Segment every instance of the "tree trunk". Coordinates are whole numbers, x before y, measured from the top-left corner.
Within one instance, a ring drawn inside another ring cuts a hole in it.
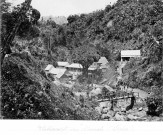
[[[5,57],[5,53],[2,52],[1,55],[1,66],[2,68],[3,61]]]
[[[90,66],[85,66],[84,64],[83,69],[83,76],[88,77],[88,67]]]

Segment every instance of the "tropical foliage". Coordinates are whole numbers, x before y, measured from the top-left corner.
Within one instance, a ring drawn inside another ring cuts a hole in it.
[[[73,110],[73,104],[75,102],[69,91],[64,92],[56,97],[50,88],[50,94],[46,91],[42,97],[37,92],[43,91],[43,86],[44,82],[50,83],[43,70],[47,64],[51,64],[56,65],[56,60],[76,62],[80,63],[84,68],[83,73],[87,74],[88,67],[94,62],[98,60],[100,56],[105,56],[111,64],[115,64],[120,58],[120,51],[125,49],[130,50],[140,49],[142,58],[138,59],[132,58],[124,68],[124,81],[131,87],[135,87],[147,91],[153,91],[156,96],[161,95],[163,86],[163,62],[162,58],[163,35],[163,2],[160,0],[118,0],[115,4],[106,6],[104,10],[98,10],[88,14],[75,15],[71,15],[67,18],[68,24],[57,25],[52,19],[46,21],[42,19],[38,21],[40,17],[40,12],[30,6],[28,11],[24,14],[23,12],[18,12],[22,9],[23,5],[19,5],[10,10],[10,4],[4,0],[1,5],[2,13],[2,30],[1,35],[2,51],[6,44],[6,39],[18,22],[18,18],[22,15],[21,23],[13,37],[9,41],[9,47],[5,54],[11,54],[11,57],[4,58],[4,64],[2,67],[2,93],[3,97],[2,102],[2,110],[5,118],[36,118],[40,117],[40,111],[42,119],[89,119],[95,119],[96,114],[88,109],[92,108],[79,107],[79,110]],[[49,99],[51,93],[51,98],[55,103],[54,105]],[[16,80],[15,84],[11,83]],[[157,89],[152,89],[153,86]],[[56,90],[58,93],[60,90]],[[68,102],[72,104],[67,104]],[[45,110],[41,108],[46,108]]]

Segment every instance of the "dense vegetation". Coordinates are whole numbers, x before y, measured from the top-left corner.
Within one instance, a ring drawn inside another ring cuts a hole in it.
[[[96,105],[93,103],[84,99],[82,101],[70,90],[64,87],[60,86],[56,86],[51,82],[51,78],[47,77],[44,71],[45,66],[49,63],[56,65],[56,60],[52,51],[50,47],[49,38],[47,34],[44,35],[43,30],[39,28],[39,24],[34,24],[38,31],[32,31],[32,35],[38,32],[38,36],[32,36],[28,39],[29,31],[30,29],[19,30],[15,33],[15,37],[13,41],[9,45],[10,53],[7,52],[8,56],[4,58],[4,60],[1,66],[2,67],[1,78],[1,97],[2,105],[1,103],[2,117],[5,119],[46,119],[83,120],[94,120],[98,119],[98,115],[94,108]],[[11,22],[10,22],[8,17],[3,18],[2,24],[4,27],[1,37],[2,39],[9,33],[5,30],[10,26]],[[5,2],[1,5],[8,8],[4,11],[9,15],[12,15],[15,11],[9,12],[8,6],[11,4]],[[28,27],[26,27],[26,23],[22,22],[19,28],[25,28],[33,27],[33,23],[29,23]],[[12,26],[15,27],[17,23],[16,21]],[[13,28],[10,29],[12,32]],[[14,19],[13,17],[9,19]]]
[[[2,104],[3,115],[7,118],[36,118],[40,117],[35,112],[43,112],[43,118],[49,118],[60,119],[62,116],[53,112],[52,106],[61,106],[57,104],[53,104],[42,100],[49,100],[43,97],[33,100],[37,101],[40,106],[48,107],[49,114],[41,110],[37,109],[37,105],[35,103],[32,112],[28,111],[28,114],[21,114],[26,110],[20,111],[20,106],[17,111],[8,116],[9,110],[5,107],[8,103],[7,99],[10,97],[13,104],[17,103],[20,104],[20,101],[14,101],[15,98],[22,99],[25,103],[28,99],[28,95],[26,95],[29,91],[34,92],[34,96],[42,86],[38,84],[39,80],[32,80],[37,77],[31,77],[32,73],[37,76],[42,76],[42,80],[46,80],[49,84],[49,80],[45,79],[45,76],[41,75],[42,71],[46,64],[50,63],[56,65],[56,60],[78,62],[82,64],[86,73],[90,63],[98,60],[99,55],[106,57],[112,65],[116,67],[115,63],[120,59],[120,50],[129,50],[140,49],[142,57],[139,59],[131,58],[126,66],[125,66],[123,79],[130,87],[139,88],[146,91],[153,92],[156,97],[162,97],[163,85],[163,62],[162,58],[163,56],[162,52],[163,40],[163,2],[160,0],[118,0],[115,4],[106,6],[104,10],[100,10],[87,14],[75,15],[71,15],[67,18],[68,24],[57,25],[53,20],[40,20],[37,24],[36,22],[32,23],[28,19],[22,23],[12,44],[11,49],[13,53],[26,52],[27,57],[34,58],[31,62],[28,59],[23,61],[24,58],[20,58],[12,54],[12,58],[6,58],[3,66],[2,67],[2,77],[8,78],[7,72],[11,71],[10,66],[14,66],[16,71],[9,75],[18,77],[17,79],[14,78],[10,80],[3,79],[2,86],[2,93],[4,98]],[[11,22],[14,22],[15,18],[14,14],[18,9],[16,8],[14,12],[9,12],[8,8],[10,4],[5,2],[2,6],[3,11],[2,20],[3,20],[2,25],[4,29],[2,32],[1,37],[12,28]],[[94,120],[94,114],[86,115],[87,111],[81,110],[83,117],[76,119],[87,119],[89,115]],[[21,66],[20,62],[25,64],[23,66],[25,69],[23,74],[19,73]],[[54,95],[50,89],[50,93],[48,96]],[[17,80],[15,84],[11,83],[13,80]],[[70,104],[70,114],[73,108]],[[72,119],[74,118],[63,116],[67,119]],[[62,99],[64,104],[68,101]],[[60,96],[58,96],[56,100],[60,100]],[[35,63],[31,64],[32,61],[38,61]],[[56,114],[56,116],[50,115],[51,113]],[[13,16],[9,18],[4,15]],[[24,54],[19,57],[25,57]],[[23,78],[18,80],[19,76]],[[25,70],[27,72],[24,77]],[[21,80],[25,80],[22,84]],[[15,92],[13,95],[11,91]],[[16,113],[21,112],[20,115]],[[20,91],[22,91],[22,97]],[[29,71],[31,72],[28,76]]]
[[[152,86],[156,86],[161,88],[162,76],[162,55],[163,33],[163,9],[161,0],[122,0],[118,0],[113,6],[109,5],[103,10],[96,11],[92,13],[88,14],[74,15],[70,15],[67,19],[68,23],[61,26],[57,25],[53,30],[49,30],[53,33],[52,38],[51,49],[55,55],[57,55],[56,51],[62,51],[63,55],[59,55],[58,59],[62,60],[66,60],[71,59],[71,56],[67,57],[79,47],[85,46],[94,46],[94,54],[96,55],[98,49],[98,54],[106,57],[109,61],[113,63],[120,59],[120,50],[128,50],[140,49],[142,58],[137,60],[137,59],[132,58],[126,67],[125,71],[128,84],[133,87],[139,87],[143,90],[145,86],[148,90]],[[40,28],[48,30],[49,26],[44,27],[40,21]],[[52,27],[54,22],[51,22],[51,27]],[[141,74],[143,71],[144,75]],[[69,54],[66,53],[69,52]]]
[[[54,30],[56,34],[53,39],[53,44],[52,48],[56,48],[58,44],[59,45],[58,49],[65,48],[65,54],[68,49],[71,52],[77,48],[80,47],[82,51],[82,45],[83,46],[87,45],[91,46],[95,46],[94,53],[96,56],[96,49],[100,55],[104,56],[112,63],[120,59],[120,50],[129,50],[140,49],[142,58],[138,59],[132,58],[127,65],[124,70],[125,74],[124,79],[130,87],[138,87],[147,91],[150,91],[152,86],[157,88],[162,93],[163,72],[162,65],[162,59],[163,31],[163,2],[160,0],[118,0],[113,6],[109,5],[103,10],[96,11],[92,13],[88,14],[75,15],[71,15],[67,18],[68,22],[67,24],[58,27]],[[68,55],[66,54],[61,56],[63,57]],[[60,58],[65,60],[65,58]],[[85,43],[89,42],[89,44]],[[89,50],[92,51],[92,49]]]
[[[77,97],[73,94],[71,90],[67,89],[64,87],[58,87],[53,84],[45,75],[44,71],[36,65],[39,65],[38,61],[33,58],[34,57],[29,56],[25,53],[21,54],[13,54],[8,58],[4,62],[2,69],[2,108],[2,115],[4,119],[49,119],[72,120],[81,120],[98,119],[98,115],[93,109],[95,105],[86,101],[80,102]]]

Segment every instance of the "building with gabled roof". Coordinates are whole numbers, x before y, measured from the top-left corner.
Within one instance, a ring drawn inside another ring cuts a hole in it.
[[[106,65],[108,63],[108,59],[107,61],[106,57],[101,57],[97,63],[98,64],[102,65]]]
[[[71,64],[65,67],[69,68],[80,69],[81,69],[84,67],[80,64],[78,63],[73,63]]]
[[[132,57],[136,57],[137,58],[141,57],[141,53],[140,50],[121,50],[121,61],[130,61],[128,60]]]
[[[140,50],[121,50],[121,57],[140,57],[141,55]]]
[[[47,67],[45,69],[47,75],[50,74],[52,74],[54,78],[58,78],[58,79],[62,77],[65,73],[67,69],[65,68],[56,68],[52,65],[51,64],[47,65]]]
[[[58,61],[58,63],[57,61],[58,67],[65,67],[69,65],[71,65],[67,62]]]
[[[81,64],[77,63],[73,63],[70,65],[66,66],[66,68],[71,70],[82,71],[83,67]],[[97,66],[93,65],[91,65],[88,69],[88,71],[93,71],[97,69]]]
[[[45,71],[49,71],[55,67],[51,64],[48,64],[46,68],[45,67]]]
[[[63,76],[66,71],[66,69],[56,68],[52,68],[49,72],[49,73],[54,75],[54,77],[58,78],[58,79],[62,77],[62,74]]]

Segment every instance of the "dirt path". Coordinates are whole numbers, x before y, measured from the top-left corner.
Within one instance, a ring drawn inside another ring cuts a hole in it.
[[[148,93],[144,91],[137,88],[131,89],[133,88],[128,88],[127,91],[125,90],[127,92],[132,92],[139,93],[139,97],[143,99],[147,98],[149,96]]]
[[[139,93],[139,97],[143,99],[147,98],[148,97],[148,93],[144,91],[137,88],[131,89],[133,88],[128,88],[127,91],[128,92],[132,91],[138,93]],[[119,65],[119,67],[117,71],[119,73],[119,77],[121,77],[122,73],[121,75],[121,70],[126,64],[126,62],[122,62],[124,63],[120,62]]]

